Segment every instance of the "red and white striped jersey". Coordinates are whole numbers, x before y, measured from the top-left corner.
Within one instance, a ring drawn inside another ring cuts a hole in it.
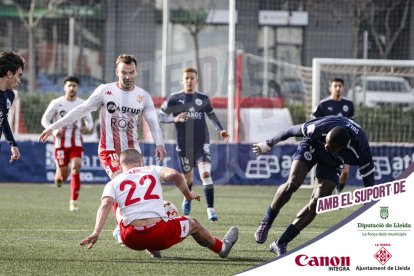
[[[131,148],[138,150],[140,153],[139,140],[139,129],[143,116],[148,124],[156,145],[164,145],[161,129],[159,127],[157,114],[151,97],[148,92],[137,86],[132,90],[128,91],[123,90],[117,85],[117,81],[112,83],[104,84],[97,87],[88,99],[81,105],[69,112],[65,117],[54,123],[49,127],[53,130],[69,124],[88,113],[96,110],[100,108],[101,131],[99,147],[99,152],[109,150],[113,150],[118,153]]]
[[[77,120],[70,124],[59,129],[59,132],[63,134],[62,137],[55,137],[54,142],[55,148],[68,148],[76,146],[81,147],[82,145],[82,137],[81,132],[82,120],[84,121],[85,125],[89,131],[93,129],[93,119],[91,114],[87,113],[81,120]],[[73,101],[69,101],[63,96],[62,96],[51,101],[48,107],[42,116],[41,123],[44,128],[49,128],[52,122],[55,122],[63,117],[70,111],[84,102],[84,100],[78,97]]]
[[[123,217],[125,227],[133,221],[139,219],[153,218],[160,217],[165,221],[169,220],[164,208],[161,181],[159,174],[162,167],[158,166],[148,166],[146,167],[136,167],[122,173],[113,180],[106,184],[102,196],[102,198],[109,196],[113,198],[117,203]]]

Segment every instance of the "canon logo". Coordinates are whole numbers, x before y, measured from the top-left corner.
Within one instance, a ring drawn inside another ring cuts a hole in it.
[[[335,257],[337,256],[331,257],[325,257],[327,256],[316,257],[314,256],[310,257],[306,255],[302,254],[297,256],[296,255],[295,262],[298,266],[335,266],[333,267],[340,266],[350,266],[350,257]]]

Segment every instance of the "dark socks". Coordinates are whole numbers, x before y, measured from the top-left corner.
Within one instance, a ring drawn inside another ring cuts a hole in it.
[[[206,199],[207,207],[209,208],[213,208],[214,206],[214,185],[205,185],[204,188],[204,194]]]
[[[294,239],[300,232],[293,224],[290,224],[285,231],[281,236],[278,241],[278,243],[287,243]]]
[[[265,221],[270,223],[271,225],[277,216],[279,212],[274,210],[270,207],[269,206],[263,218],[262,217],[262,221]]]

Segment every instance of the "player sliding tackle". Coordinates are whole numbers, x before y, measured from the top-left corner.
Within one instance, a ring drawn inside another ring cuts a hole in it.
[[[302,184],[309,171],[316,165],[316,177],[313,191],[309,203],[300,210],[295,219],[287,228],[278,240],[274,241],[270,246],[269,250],[279,256],[286,253],[288,243],[292,240],[306,227],[311,223],[317,214],[316,209],[318,199],[331,195],[339,180],[339,176],[344,163],[358,166],[365,186],[372,186],[374,182],[374,165],[368,141],[363,129],[353,121],[343,117],[331,116],[315,119],[300,125],[293,126],[265,141],[253,145],[253,152],[258,155],[268,152],[272,146],[291,137],[303,137],[296,151],[287,182],[279,187],[254,236],[256,242],[262,244],[267,240],[268,233],[281,208],[289,201],[292,195]]]

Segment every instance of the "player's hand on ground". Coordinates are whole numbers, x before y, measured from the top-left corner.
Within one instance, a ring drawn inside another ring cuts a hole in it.
[[[159,161],[163,161],[166,156],[167,153],[164,145],[157,145],[156,148],[155,156],[158,162],[159,159]]]
[[[183,112],[181,113],[175,117],[174,118],[174,122],[183,122],[187,121],[188,117],[188,116],[187,112]]]
[[[253,144],[252,149],[253,153],[257,154],[255,155],[260,155],[267,152],[272,148],[270,147],[269,147],[265,141],[255,144]]]
[[[11,156],[10,163],[11,163],[19,159],[20,157],[20,153],[18,147],[12,146],[11,149]]]
[[[230,136],[227,132],[226,130],[222,130],[220,133],[220,136],[225,140],[223,141],[228,142],[230,138]]]
[[[50,129],[45,129],[41,134],[39,138],[39,142],[45,142],[50,135],[51,135],[53,130],[49,128]]]
[[[86,248],[90,249],[94,246],[98,239],[99,235],[97,233],[93,233],[93,234],[89,236],[80,242],[81,247],[82,246],[87,245],[89,246]]]

